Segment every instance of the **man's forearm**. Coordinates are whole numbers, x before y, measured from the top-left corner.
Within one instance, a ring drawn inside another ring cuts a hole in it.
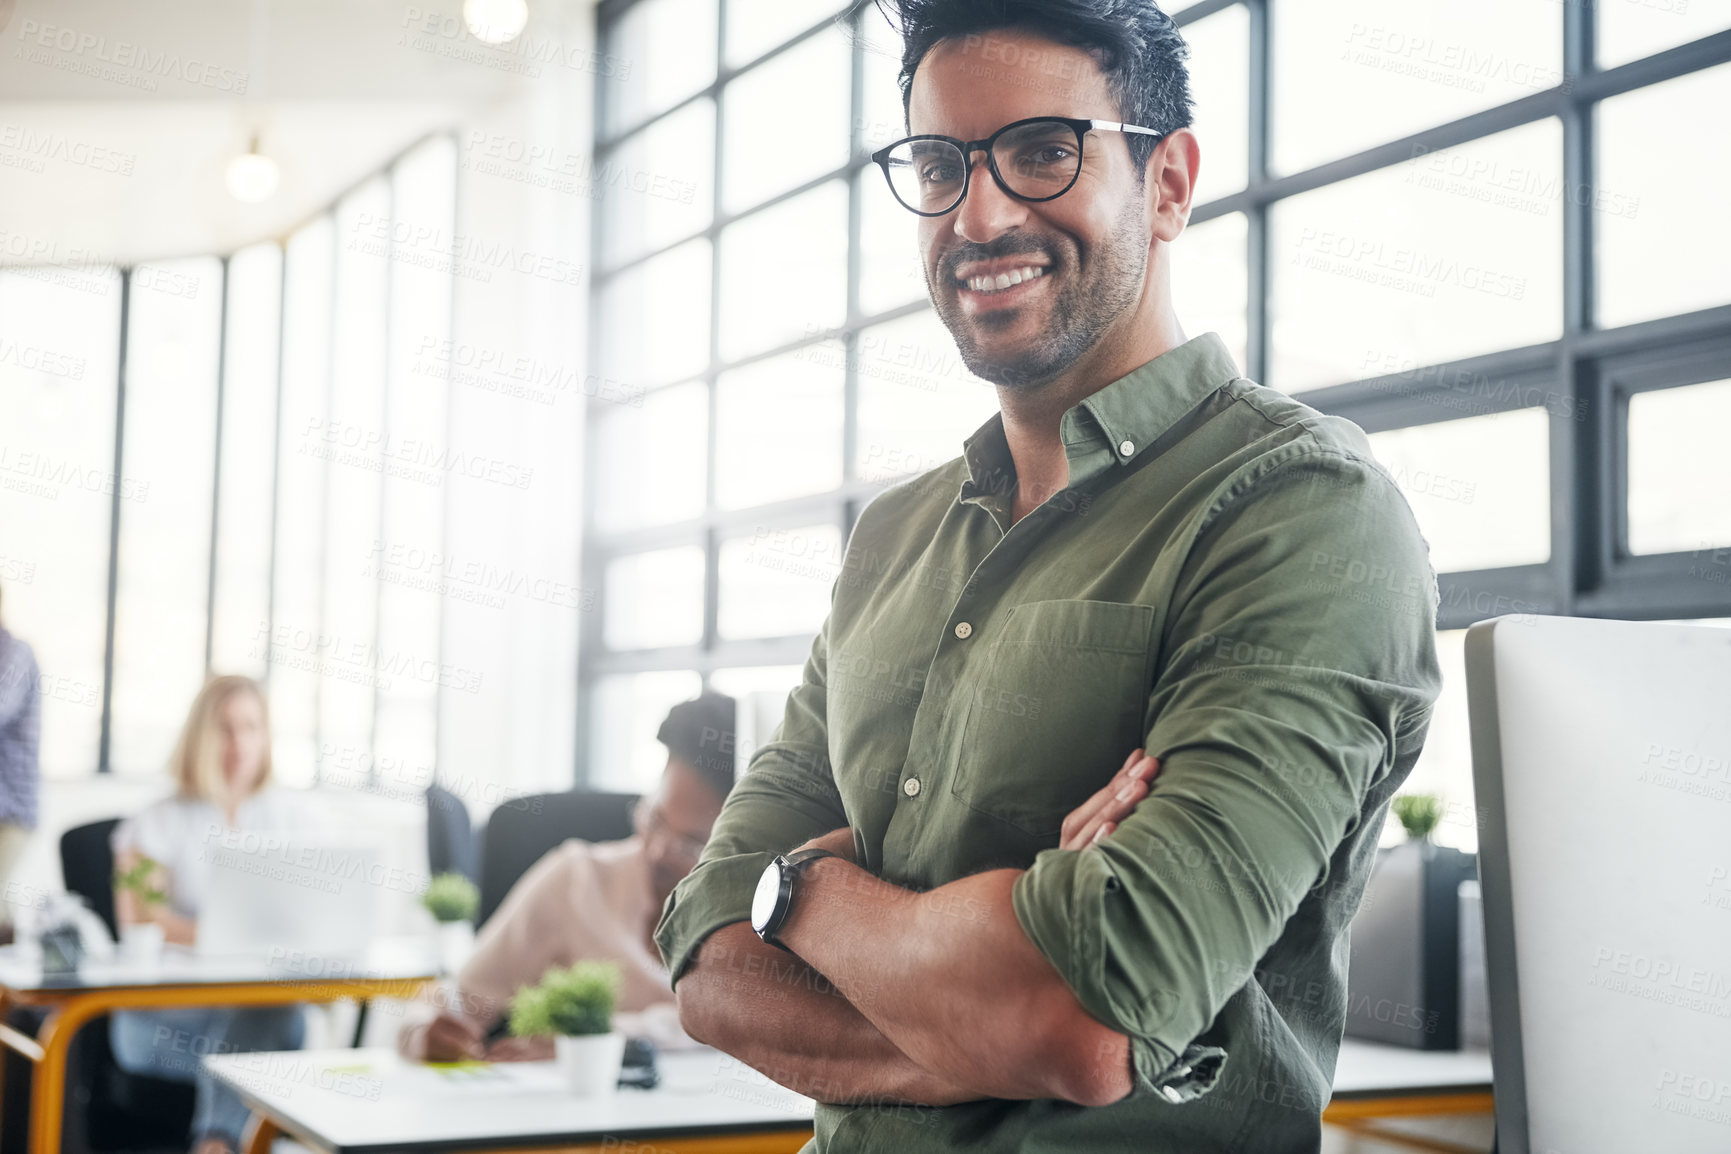
[[[936,1076],[910,1059],[823,977],[796,956],[763,943],[746,922],[723,926],[707,938],[675,990],[683,1027],[695,1039],[723,1050],[786,1088],[826,1103],[876,1102],[945,1106],[986,1096]]]
[[[1128,1038],[1090,1016],[1020,927],[1011,905],[1010,890],[1020,871],[1004,869],[973,875],[924,893],[900,889],[843,860],[819,860],[808,867],[781,940],[829,978],[870,1023],[914,1062],[944,1077],[1001,1098],[1059,1098],[1091,1106],[1115,1102],[1131,1090]]]

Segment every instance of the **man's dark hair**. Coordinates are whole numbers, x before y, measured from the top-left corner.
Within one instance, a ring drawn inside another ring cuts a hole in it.
[[[733,786],[735,778],[736,703],[732,697],[708,690],[697,698],[674,706],[658,729],[657,740],[666,746],[670,754],[692,766],[720,799],[725,799]]]
[[[1023,31],[1090,52],[1105,76],[1123,121],[1167,133],[1192,124],[1193,105],[1186,62],[1190,51],[1175,23],[1151,0],[875,0],[905,42],[899,81],[907,114],[915,71],[929,51],[940,41],[1011,30]],[[1125,134],[1139,180],[1159,140],[1139,134]],[[1054,115],[1075,115],[1071,109],[1053,108]]]

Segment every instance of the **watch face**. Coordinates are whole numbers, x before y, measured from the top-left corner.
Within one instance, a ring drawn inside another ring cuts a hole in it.
[[[764,930],[774,912],[779,897],[781,878],[781,870],[778,862],[773,861],[760,877],[752,903],[752,922],[755,929],[760,933]]]

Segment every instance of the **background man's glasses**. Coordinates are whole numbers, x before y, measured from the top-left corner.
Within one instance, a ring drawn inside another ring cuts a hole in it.
[[[643,796],[633,807],[632,815],[635,831],[647,844],[663,837],[668,840],[668,850],[671,857],[677,860],[695,863],[705,847],[708,838],[688,835],[673,829],[658,806],[649,796]]]
[[[1076,182],[1081,170],[1085,134],[1091,130],[1126,132],[1159,138],[1166,134],[1141,126],[1094,119],[1042,117],[1015,121],[982,140],[966,141],[937,134],[907,137],[874,153],[871,159],[883,169],[891,189],[900,203],[920,216],[941,216],[955,209],[967,195],[971,174],[971,156],[977,150],[986,150],[990,174],[1006,194],[1030,202],[1050,201],[1067,192]]]

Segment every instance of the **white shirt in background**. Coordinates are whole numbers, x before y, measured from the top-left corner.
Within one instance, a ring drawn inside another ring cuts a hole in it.
[[[170,873],[169,902],[174,912],[195,919],[202,903],[207,866],[207,849],[218,844],[227,825],[222,810],[205,799],[173,795],[120,822],[111,836],[111,848],[116,856],[134,850],[164,865]],[[268,785],[239,804],[235,829],[242,832],[317,839],[331,834],[331,822],[322,805],[305,792]]]

